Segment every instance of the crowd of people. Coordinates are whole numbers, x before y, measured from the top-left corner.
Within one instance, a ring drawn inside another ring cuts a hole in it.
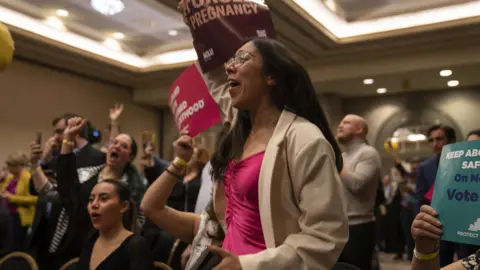
[[[382,160],[378,151],[367,143],[368,125],[362,116],[350,114],[345,116],[335,131],[331,129],[307,72],[285,45],[276,40],[256,37],[246,41],[225,65],[209,72],[201,72],[208,87],[224,116],[215,151],[210,153],[200,145],[195,145],[186,128],[173,143],[174,160],[167,161],[155,155],[155,144],[147,139],[138,146],[131,135],[119,132],[118,120],[123,112],[123,105],[115,105],[109,113],[110,121],[103,144],[91,140],[92,124],[80,115],[65,113],[52,121],[52,135],[43,143],[40,137],[30,145],[30,153],[13,153],[7,159],[0,178],[0,257],[15,251],[26,252],[34,258],[41,270],[58,269],[70,260],[78,258],[77,270],[123,270],[153,269],[155,262],[161,262],[175,269],[257,270],[274,269],[329,269],[342,263],[364,270],[375,269],[377,250],[396,253],[399,258],[405,253],[412,262],[412,269],[478,269],[476,246],[440,241],[441,227],[436,211],[430,205],[428,194],[434,184],[439,157],[443,146],[457,141],[454,128],[442,125],[431,126],[427,135],[435,156],[418,164],[405,165],[403,161],[396,159],[393,166],[398,174],[382,177]],[[480,133],[474,130],[466,139],[479,140]],[[133,162],[139,154],[140,161],[137,167]],[[462,259],[454,263],[454,252]],[[184,2],[180,0],[179,9],[184,10]]]

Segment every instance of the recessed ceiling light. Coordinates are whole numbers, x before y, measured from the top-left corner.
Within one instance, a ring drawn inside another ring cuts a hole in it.
[[[178,31],[176,30],[169,30],[168,33],[168,35],[173,36],[177,36],[178,35]]]
[[[56,17],[48,17],[45,22],[48,25],[59,30],[63,30],[62,31],[66,29],[62,21]]]
[[[387,89],[385,88],[378,88],[377,91],[378,94],[383,94],[387,92]]]
[[[440,71],[440,76],[445,77],[451,76],[452,75],[452,71],[450,70],[444,70]]]
[[[69,12],[66,10],[62,9],[58,9],[56,12],[57,16],[63,17],[67,17],[69,16]]]
[[[123,11],[125,7],[125,4],[120,0],[91,0],[90,3],[93,8],[94,9],[99,12],[107,16],[112,16],[119,13]]]
[[[370,78],[366,78],[368,79],[364,79],[363,82],[365,85],[370,85],[374,83],[374,79]]]
[[[455,87],[459,85],[459,81],[457,80],[450,80],[452,81],[448,81],[448,86],[451,87]]]
[[[116,39],[120,39],[118,40],[123,39],[125,38],[125,35],[123,33],[117,32],[113,34],[113,37]]]
[[[107,38],[104,42],[103,44],[108,48],[117,51],[121,51],[121,47],[120,43],[116,40],[111,38]]]

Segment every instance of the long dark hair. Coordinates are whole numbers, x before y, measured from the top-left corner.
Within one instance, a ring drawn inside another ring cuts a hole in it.
[[[340,172],[343,166],[343,162],[340,149],[329,127],[329,124],[321,107],[316,93],[306,69],[299,63],[288,49],[279,41],[272,39],[256,37],[248,40],[244,43],[251,41],[255,46],[263,58],[263,73],[267,76],[271,76],[275,79],[276,83],[272,90],[271,97],[273,104],[280,110],[286,109],[308,120],[318,127],[331,145],[335,153],[335,161],[337,169]],[[251,131],[252,125],[249,112],[244,110],[238,110],[237,119],[229,133],[223,138],[211,160],[213,179],[217,180],[223,178],[225,172],[229,162],[234,159],[238,158],[242,155],[245,142]]]
[[[126,229],[134,232],[136,228],[136,223],[137,215],[136,206],[135,202],[131,198],[131,192],[129,186],[125,183],[118,180],[110,179],[105,179],[99,183],[106,183],[111,184],[114,188],[118,196],[121,203],[128,201],[129,203],[129,207],[128,211],[124,214],[123,219],[123,224]]]

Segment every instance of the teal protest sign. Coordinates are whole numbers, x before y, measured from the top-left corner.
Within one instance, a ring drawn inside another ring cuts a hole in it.
[[[443,147],[439,166],[436,177],[433,197],[432,206],[438,213],[443,226],[443,231],[442,240],[478,245],[480,244],[480,141],[469,141],[448,145]]]

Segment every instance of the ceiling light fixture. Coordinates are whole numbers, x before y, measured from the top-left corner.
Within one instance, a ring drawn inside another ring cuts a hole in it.
[[[62,17],[67,17],[69,16],[69,12],[66,10],[62,9],[58,9],[56,12],[57,16]]]
[[[124,39],[125,37],[125,35],[124,34],[120,32],[117,32],[112,35],[115,39],[120,40]]]
[[[93,9],[107,16],[112,16],[119,13],[123,11],[125,7],[125,4],[120,0],[91,0],[90,3]]]
[[[65,26],[61,20],[56,17],[48,17],[45,21],[45,23],[51,27],[55,28],[55,29],[63,31],[66,30]]]
[[[452,81],[448,81],[448,86],[451,87],[455,87],[459,85],[459,81],[457,80],[450,80]]]
[[[378,88],[377,91],[378,94],[383,94],[387,92],[387,89],[385,88]]]
[[[141,57],[135,54],[120,50],[113,50],[107,47],[103,41],[93,40],[72,32],[66,31],[59,31],[55,28],[47,24],[48,20],[43,22],[16,11],[6,8],[0,5],[0,21],[10,26],[15,27],[34,34],[69,46],[78,50],[99,56],[122,64],[122,66],[128,66],[131,70],[135,70],[143,72],[149,71],[159,66],[191,62],[197,60],[196,50],[192,48],[161,53],[153,56],[147,56]],[[107,44],[114,44],[110,41],[107,41]],[[53,20],[58,23],[59,19]]]
[[[117,51],[121,51],[121,46],[119,42],[114,39],[108,38],[104,41],[104,45],[108,48]]]
[[[363,82],[365,85],[370,85],[374,83],[374,79],[370,78],[366,78],[368,79],[364,79]]]
[[[168,33],[169,36],[177,36],[178,35],[178,31],[176,30],[169,30]]]
[[[451,76],[452,75],[452,71],[450,70],[444,70],[440,71],[440,76],[445,77]]]

